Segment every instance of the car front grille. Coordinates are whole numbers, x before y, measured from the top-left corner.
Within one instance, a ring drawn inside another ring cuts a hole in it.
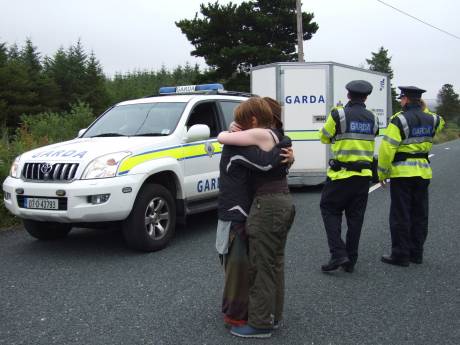
[[[22,177],[26,180],[32,181],[51,182],[69,182],[74,180],[79,164],[77,163],[52,163],[54,164],[46,163],[25,163],[22,172]]]

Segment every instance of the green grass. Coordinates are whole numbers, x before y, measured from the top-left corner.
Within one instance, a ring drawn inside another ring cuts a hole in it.
[[[460,138],[460,128],[457,124],[447,123],[445,127],[442,132],[437,135],[434,139],[434,144],[437,144],[449,141],[455,140]]]

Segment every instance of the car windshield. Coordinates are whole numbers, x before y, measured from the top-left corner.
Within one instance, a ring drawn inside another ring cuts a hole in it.
[[[111,109],[95,122],[86,132],[83,137],[107,137],[130,136],[166,136],[172,133],[175,129],[182,113],[186,105],[184,102],[161,102],[157,103],[150,103],[123,105],[117,106]]]

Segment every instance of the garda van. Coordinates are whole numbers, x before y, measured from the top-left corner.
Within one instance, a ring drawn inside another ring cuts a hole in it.
[[[220,83],[160,88],[160,96],[143,98],[119,103],[107,110],[86,129],[81,130],[76,139],[39,148],[22,154],[13,161],[9,177],[3,182],[4,202],[7,209],[23,220],[25,228],[31,235],[39,239],[52,239],[65,237],[73,227],[80,226],[90,227],[113,222],[120,223],[128,245],[136,249],[151,251],[163,248],[172,238],[177,220],[183,221],[186,215],[216,208],[219,183],[219,162],[222,149],[216,138],[220,131],[227,129],[233,118],[233,110],[241,102],[247,99],[247,94],[225,91]]]
[[[332,107],[339,105],[344,105],[348,102],[345,86],[350,80],[365,80],[373,84],[373,93],[367,97],[366,107],[378,116],[380,129],[387,128],[387,117],[391,112],[391,89],[389,75],[332,62],[311,62],[305,63],[291,62],[284,62],[259,66],[251,69],[251,92],[261,96],[267,96],[275,99],[281,103],[283,120],[286,133],[292,140],[295,157],[295,162],[291,169],[288,177],[290,185],[315,185],[324,182],[328,165],[330,153],[329,145],[322,145],[319,139],[318,130],[323,126]],[[381,138],[377,138],[376,149],[377,153]]]

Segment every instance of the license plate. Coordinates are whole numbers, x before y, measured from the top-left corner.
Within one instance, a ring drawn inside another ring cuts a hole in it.
[[[36,198],[25,198],[24,203],[24,208],[35,209],[58,210],[59,209],[58,200],[56,199]]]

